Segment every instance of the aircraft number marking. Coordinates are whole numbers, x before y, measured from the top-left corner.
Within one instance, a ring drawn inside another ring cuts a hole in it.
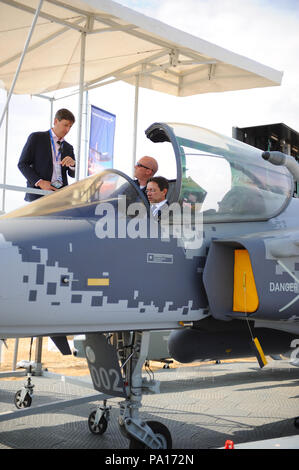
[[[107,391],[112,390],[116,392],[123,392],[122,387],[119,387],[118,384],[121,378],[118,373],[115,369],[110,369],[107,371],[104,367],[100,367],[97,369],[94,365],[90,364],[90,370],[95,386],[101,389],[105,389]]]

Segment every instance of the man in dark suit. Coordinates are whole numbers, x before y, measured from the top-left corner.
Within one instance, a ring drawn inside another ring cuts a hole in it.
[[[146,190],[147,196],[150,203],[153,217],[157,220],[161,220],[161,213],[168,208],[168,202],[166,198],[169,187],[169,184],[167,179],[161,176],[156,176],[158,177],[153,177],[149,179],[147,183]]]
[[[71,177],[75,177],[75,159],[73,147],[63,139],[67,134],[75,121],[74,115],[68,109],[60,109],[55,115],[53,127],[49,130],[44,132],[35,132],[30,135],[22,151],[18,164],[18,168],[25,177],[27,181],[27,187],[55,191],[68,184],[67,174]],[[37,194],[26,193],[25,200],[32,201],[42,196]]]
[[[133,181],[141,190],[147,199],[146,189],[146,185],[149,178],[155,174],[158,169],[158,163],[153,157],[145,156],[140,158],[138,162],[134,165],[134,177]],[[135,190],[130,183],[126,182],[119,188],[115,192],[110,195],[111,198],[116,198],[121,195],[126,197],[126,202],[127,206],[132,203],[140,201]]]

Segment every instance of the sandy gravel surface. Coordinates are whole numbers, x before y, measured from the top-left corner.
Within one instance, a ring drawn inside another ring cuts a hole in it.
[[[53,350],[53,343],[45,336],[42,343],[42,368],[54,373],[72,376],[84,376],[89,374],[89,370],[87,364],[86,359],[72,355],[63,356],[58,350]],[[7,349],[3,344],[0,367],[0,372],[11,371],[12,369],[15,347],[15,339],[6,339]],[[29,361],[31,338],[20,338],[18,344],[17,363],[21,361]],[[32,343],[31,360],[35,362],[37,344],[37,340],[34,338]],[[162,368],[164,364],[154,361],[150,361],[150,366],[153,370]],[[170,364],[170,368],[180,367],[180,363],[174,361]],[[200,362],[189,364],[183,364],[184,367],[189,366],[193,366],[201,364]],[[243,361],[243,359],[237,359],[239,360],[221,361],[222,362],[228,362]],[[10,380],[23,380],[23,377],[12,378]],[[245,358],[244,361],[252,360],[253,361],[257,360],[254,358]],[[69,337],[71,348],[72,346],[72,337]]]

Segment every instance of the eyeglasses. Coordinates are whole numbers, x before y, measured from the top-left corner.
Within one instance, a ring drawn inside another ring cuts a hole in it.
[[[138,162],[135,166],[140,167],[153,171],[152,169]]]

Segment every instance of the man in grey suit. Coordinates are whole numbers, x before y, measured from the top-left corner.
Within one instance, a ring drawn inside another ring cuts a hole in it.
[[[64,139],[75,121],[74,115],[68,109],[60,109],[55,115],[53,127],[49,130],[44,132],[35,132],[30,135],[23,149],[18,163],[18,167],[27,180],[27,187],[55,191],[68,184],[67,175],[71,177],[75,177],[75,159],[73,147]],[[37,194],[26,193],[25,200],[32,201],[42,196]]]

